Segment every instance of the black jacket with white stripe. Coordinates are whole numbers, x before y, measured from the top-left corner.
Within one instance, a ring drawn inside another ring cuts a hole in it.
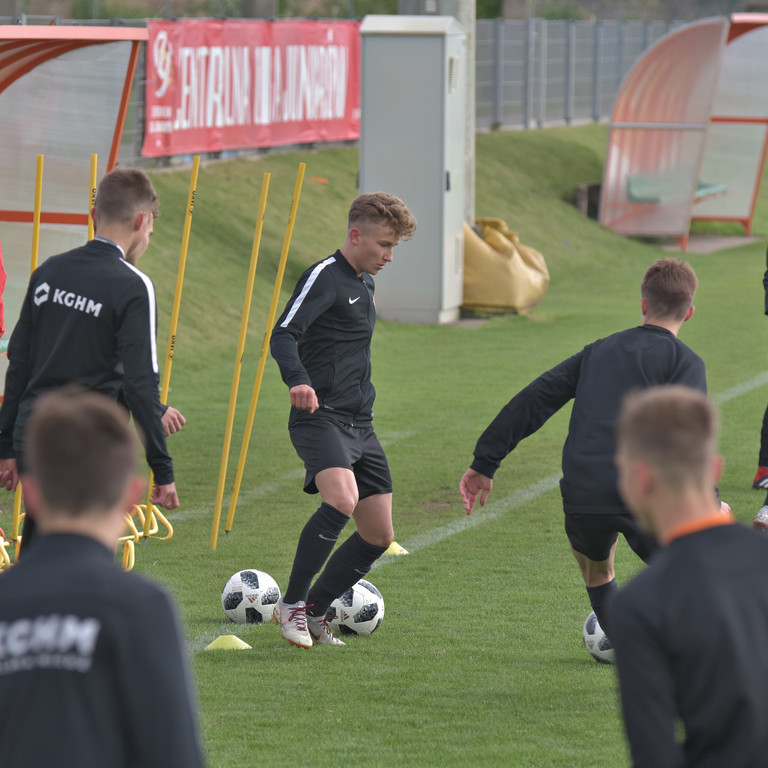
[[[315,389],[321,410],[352,423],[371,423],[375,390],[371,381],[370,345],[375,323],[374,280],[366,272],[360,276],[338,250],[331,256],[310,266],[299,279],[292,296],[274,327],[271,338],[271,352],[278,364],[284,382],[289,388],[305,383]],[[299,414],[292,408],[291,419]]]
[[[149,278],[125,260],[116,245],[93,239],[83,246],[47,259],[33,273],[8,349],[9,366],[7,371],[3,405],[0,409],[0,457],[11,457],[24,449],[24,429],[37,396],[74,382],[116,400],[122,395],[142,433],[148,462],[159,485],[173,482],[173,468],[162,427],[156,340],[156,303],[154,286]]]

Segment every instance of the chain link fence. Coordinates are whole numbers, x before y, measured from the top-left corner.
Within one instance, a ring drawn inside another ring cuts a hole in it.
[[[243,15],[243,0],[18,0],[15,4],[17,13],[29,16],[44,16],[67,20],[100,19],[106,23],[113,19],[211,16],[209,17],[238,17]]]
[[[627,72],[642,53],[664,35],[683,22],[677,21],[585,21],[532,19],[528,20],[480,19],[476,23],[476,130],[534,128],[552,125],[603,121],[609,119],[618,90]],[[121,163],[129,165],[156,164],[141,158],[145,113],[145,57],[142,49],[135,77],[119,158]],[[219,0],[223,4],[236,4],[239,0]],[[28,19],[30,23],[41,23],[42,17]],[[82,19],[79,23],[99,23],[89,19]],[[144,24],[143,20],[136,19],[127,23]],[[0,23],[10,23],[11,19],[0,19]],[[72,0],[60,0],[64,5]],[[166,1],[156,0],[155,5]]]
[[[549,21],[541,19],[518,21],[498,19],[476,21],[476,114],[478,130],[542,127],[546,125],[605,120],[610,117],[616,95],[623,79],[633,64],[646,49],[681,22],[602,21],[588,22],[565,20]]]
[[[681,22],[613,22],[549,21],[538,19],[519,21],[497,19],[476,21],[476,130],[533,128],[562,124],[566,125],[609,120],[619,87],[624,77],[642,53]],[[141,55],[137,71],[121,151],[121,163],[134,164],[142,162],[140,156],[143,133],[145,76],[144,59]]]

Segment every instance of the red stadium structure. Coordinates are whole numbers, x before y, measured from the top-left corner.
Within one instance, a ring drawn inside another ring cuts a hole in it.
[[[612,116],[601,192],[600,223],[625,235],[674,237],[686,249],[691,220],[736,221],[751,235],[753,215],[768,144],[768,58],[764,53],[768,44],[768,14],[735,14],[729,17],[710,18],[677,28],[649,49],[634,65],[621,85]]]
[[[89,178],[89,158],[101,145],[108,149],[104,171],[111,170],[116,163],[141,42],[147,40],[146,28],[15,25],[0,25],[0,112],[12,116],[14,125],[0,124],[0,145],[5,153],[21,162],[25,154],[29,168],[34,168],[35,155],[42,154],[54,161],[58,155],[68,167],[80,159],[83,195],[76,206],[55,204],[41,214],[41,223],[64,224],[88,224],[87,193]],[[67,108],[56,80],[50,78],[51,67],[58,68],[65,76],[70,63],[69,54],[105,44],[120,44],[117,49],[104,51],[104,57],[125,70],[120,98],[115,114],[113,105],[101,104],[113,113],[106,118],[113,124],[108,136],[98,115],[100,94],[94,84],[109,77],[98,58],[89,65],[87,56],[79,58],[80,72],[90,72],[91,83],[85,75],[74,85],[84,91],[84,100],[78,107],[80,119],[88,121],[89,131],[72,131],[71,141],[61,135],[66,126],[57,113],[57,106]],[[36,114],[19,112],[17,104],[30,95],[25,83],[38,73]],[[0,221],[32,223],[32,206],[28,210],[0,209]],[[31,132],[37,132],[40,142],[32,148],[26,140]],[[46,113],[49,131],[40,131],[40,113]],[[14,186],[19,178],[5,178],[5,185]],[[94,94],[96,102],[88,105],[87,91]],[[6,163],[2,163],[6,174],[13,168]],[[34,183],[34,172],[26,175],[30,183]],[[65,173],[70,185],[77,178]],[[73,191],[71,185],[67,197],[71,200]],[[46,93],[45,82],[50,82],[50,90]],[[122,58],[127,51],[127,67]],[[41,71],[48,64],[48,74]]]

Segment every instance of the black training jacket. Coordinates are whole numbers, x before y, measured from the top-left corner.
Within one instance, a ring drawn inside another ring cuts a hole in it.
[[[79,248],[47,259],[32,275],[19,318],[10,340],[4,399],[0,412],[0,456],[8,458],[23,450],[25,426],[36,398],[73,381],[115,399],[123,397],[142,433],[148,462],[159,485],[174,482],[173,469],[160,418],[159,380],[156,343],[156,303],[154,286],[149,278],[125,260],[116,245],[94,239]]]
[[[187,661],[187,653],[174,606],[164,590],[135,573],[124,573],[105,546],[90,537],[62,533],[38,536],[16,565],[0,576],[0,740],[3,766],[10,768],[200,768],[204,765],[197,724],[196,704]]]
[[[768,751],[768,613],[768,538],[738,523],[709,527],[681,535],[656,554],[648,566],[616,594],[611,609],[611,640],[615,648],[624,720],[634,767],[639,768],[764,768]]]
[[[311,385],[316,392],[321,409],[353,423],[372,421],[375,390],[371,382],[370,345],[375,323],[374,280],[364,272],[360,277],[338,250],[334,255],[309,267],[300,278],[292,296],[276,324],[271,336],[271,352],[278,364],[284,382],[290,388],[300,384]]]
[[[705,366],[701,358],[669,331],[655,325],[642,325],[600,339],[540,376],[509,401],[477,441],[471,468],[492,478],[501,462],[523,439],[538,430],[548,419],[568,402],[574,400],[568,435],[563,449],[561,490],[566,511],[613,513],[624,508],[617,486],[617,471],[614,463],[616,422],[624,395],[631,390],[661,384],[682,384],[706,392]]]

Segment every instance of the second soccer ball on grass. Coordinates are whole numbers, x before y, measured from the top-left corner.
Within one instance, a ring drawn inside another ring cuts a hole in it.
[[[271,620],[274,607],[281,595],[280,589],[276,582],[268,573],[255,569],[247,569],[237,572],[230,577],[222,591],[221,600],[225,613],[236,624],[261,624]]]
[[[374,632],[379,626],[384,616],[385,606],[381,592],[371,583],[365,579],[361,579],[332,603],[326,615],[330,626],[338,629],[341,634],[348,635],[368,635]]]
[[[615,664],[615,651],[604,631],[602,629],[593,610],[588,616],[584,624],[583,631],[584,644],[589,654],[600,663],[611,664]]]

